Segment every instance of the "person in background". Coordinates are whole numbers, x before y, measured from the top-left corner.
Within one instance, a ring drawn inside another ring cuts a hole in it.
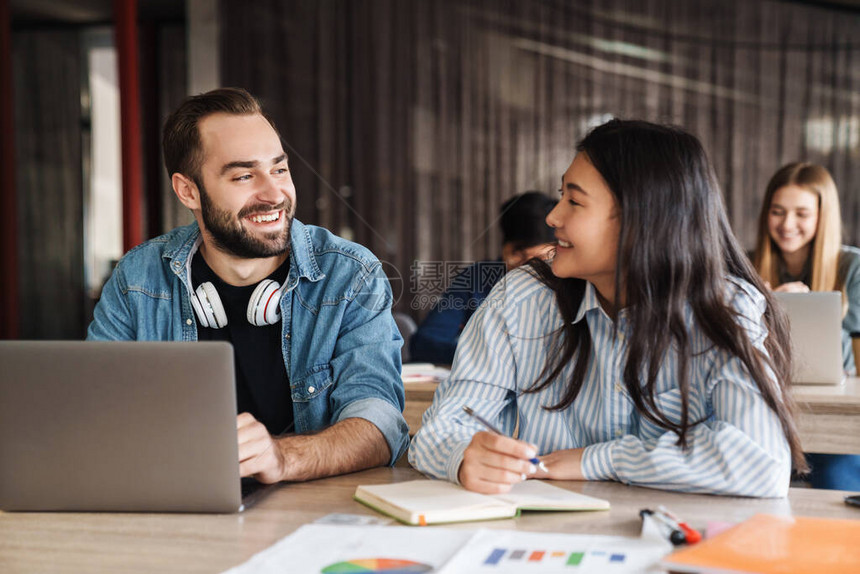
[[[402,339],[391,314],[392,292],[377,258],[366,248],[294,219],[296,192],[280,136],[253,96],[239,88],[223,88],[188,98],[166,119],[163,136],[164,160],[176,197],[194,214],[195,222],[139,245],[123,256],[105,286],[88,330],[88,340],[229,341],[234,349],[238,409],[237,422],[240,474],[264,483],[305,480],[394,463],[408,446],[408,428],[403,418],[404,392],[400,376]]]
[[[613,480],[660,489],[745,496],[784,497],[788,492],[792,462],[803,472],[805,465],[787,387],[791,365],[787,319],[741,249],[730,228],[715,175],[699,140],[679,128],[615,119],[592,130],[577,147],[577,154],[562,179],[561,198],[546,220],[556,231],[557,249],[550,265],[535,258],[498,284],[463,331],[450,377],[441,383],[409,450],[409,462],[420,471],[482,493],[502,493],[529,477],[565,480]],[[466,405],[508,436],[491,433],[463,412]],[[530,460],[539,456],[547,471]],[[516,427],[519,439],[509,438]]]
[[[839,199],[836,186],[829,172],[823,166],[798,161],[782,167],[771,179],[767,187],[760,214],[756,252],[754,256],[755,267],[768,286],[776,291],[797,292],[822,291],[841,291],[843,299],[842,345],[843,367],[848,375],[857,374],[849,333],[860,331],[860,249],[842,244],[842,231]],[[811,453],[807,456],[812,468],[808,481],[815,487],[848,490],[860,490],[860,456],[820,454]]]
[[[767,187],[760,214],[756,252],[754,256],[755,267],[768,286],[776,291],[793,292],[826,291],[842,291],[844,307],[842,334],[843,366],[847,374],[857,374],[849,333],[860,331],[860,249],[842,244],[842,229],[839,199],[836,186],[830,174],[824,167],[809,163],[792,163],[781,168],[771,179]]]
[[[410,356],[413,361],[450,365],[453,361],[458,339],[468,321],[496,283],[507,272],[521,265],[533,257],[546,257],[554,247],[553,231],[546,223],[545,219],[555,202],[545,194],[537,191],[528,191],[510,198],[501,205],[500,225],[502,233],[502,260],[477,262],[456,276],[413,335],[410,342]]]

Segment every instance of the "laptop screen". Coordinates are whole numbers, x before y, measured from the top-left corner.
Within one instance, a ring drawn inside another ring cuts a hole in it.
[[[223,342],[96,342],[62,341],[1,341],[0,350],[0,444],[0,509],[11,510],[234,512],[241,506],[236,431],[236,405],[232,346]]]
[[[792,382],[807,384],[838,384],[843,380],[841,326],[842,305],[841,292],[782,293],[777,291],[774,296],[789,316],[793,366]]]

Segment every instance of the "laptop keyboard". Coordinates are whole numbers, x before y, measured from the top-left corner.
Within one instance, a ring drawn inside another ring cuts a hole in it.
[[[266,485],[261,483],[252,477],[243,477],[241,480],[241,496],[243,500],[247,497],[259,491],[269,485]]]

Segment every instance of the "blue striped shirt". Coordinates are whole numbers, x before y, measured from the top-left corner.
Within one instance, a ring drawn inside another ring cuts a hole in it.
[[[562,321],[553,292],[524,269],[517,269],[497,285],[461,335],[450,378],[439,386],[409,451],[409,461],[419,472],[456,482],[463,453],[476,431],[485,430],[461,411],[466,404],[510,435],[519,424],[518,438],[536,445],[540,454],[585,446],[581,468],[587,480],[610,480],[668,490],[782,498],[788,491],[791,464],[790,449],[777,416],[765,403],[754,381],[738,358],[714,346],[697,325],[688,306],[686,319],[693,355],[689,361],[690,390],[689,421],[705,420],[688,431],[686,450],[676,445],[677,434],[656,426],[638,413],[623,383],[628,327],[624,309],[618,315],[617,338],[613,323],[600,306],[593,286],[589,283],[574,322],[586,320],[592,339],[592,356],[580,395],[562,412],[543,408],[559,403],[573,371],[575,356],[552,384],[537,393],[524,393],[540,376],[549,352],[556,347]],[[765,298],[747,283],[733,277],[728,283],[728,298],[755,347],[763,351],[767,332],[763,320]],[[670,350],[657,376],[655,399],[662,412],[676,422],[680,421],[680,392],[677,376],[677,355]]]

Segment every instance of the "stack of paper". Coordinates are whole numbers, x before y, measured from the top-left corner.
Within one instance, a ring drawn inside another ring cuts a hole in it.
[[[428,363],[407,363],[402,365],[402,371],[401,376],[404,384],[422,382],[434,382],[438,383],[444,381],[450,374],[450,369],[438,366]]]

